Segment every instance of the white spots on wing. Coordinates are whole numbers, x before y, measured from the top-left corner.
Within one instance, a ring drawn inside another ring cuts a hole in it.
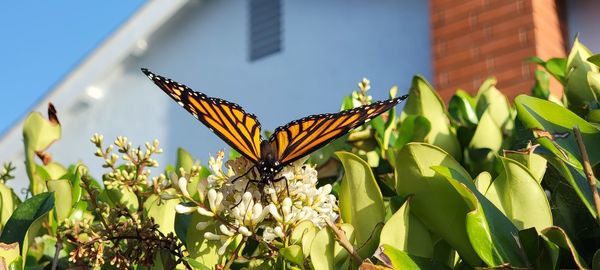
[[[184,103],[180,101],[176,102],[182,107],[184,107]]]

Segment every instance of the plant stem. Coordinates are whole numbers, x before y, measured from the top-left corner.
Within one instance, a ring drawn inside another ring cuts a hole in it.
[[[57,235],[57,241],[55,245],[55,252],[54,257],[52,262],[52,266],[51,268],[52,270],[56,270],[58,265],[59,255],[59,254],[62,249],[63,244],[62,239],[63,238],[59,235],[61,234],[59,232]]]
[[[573,130],[575,134],[577,143],[582,157],[583,163],[584,172],[585,172],[588,183],[592,192],[598,223],[600,223],[600,197],[597,190],[596,181],[597,181],[592,169],[587,151],[584,143],[582,137],[579,127],[574,125]]]
[[[344,232],[341,230],[336,226],[330,220],[326,219],[327,224],[332,230],[336,236],[336,239],[340,244],[343,248],[347,250],[353,259],[357,266],[361,265],[362,261],[362,260],[352,245],[347,238]]]
[[[245,243],[247,239],[247,237],[243,237],[243,238],[233,252],[231,257],[227,262],[223,269],[224,270],[229,270],[231,266],[237,257],[238,254],[241,248]]]

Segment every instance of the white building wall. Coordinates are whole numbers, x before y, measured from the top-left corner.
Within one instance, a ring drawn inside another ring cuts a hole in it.
[[[566,0],[567,8],[568,44],[571,45],[576,34],[579,34],[580,41],[590,49],[594,53],[600,53],[600,1],[596,0],[572,0],[567,2]]]
[[[146,67],[159,74],[169,77],[199,91],[237,103],[258,116],[264,129],[271,130],[292,120],[311,114],[338,111],[342,98],[356,88],[356,83],[365,76],[372,81],[371,94],[377,99],[385,99],[390,87],[398,84],[401,94],[407,92],[413,74],[423,74],[430,79],[431,69],[429,19],[427,1],[415,0],[347,1],[283,1],[283,48],[281,52],[253,62],[248,62],[248,1],[220,1],[212,0],[188,6],[149,39],[147,52],[139,56],[131,56],[120,66],[98,75],[94,86],[104,91],[100,99],[92,99],[85,95],[85,89],[69,104],[58,104],[59,116],[69,114],[63,123],[63,138],[49,149],[57,161],[68,164],[80,159],[91,167],[97,178],[102,172],[99,159],[93,156],[94,149],[88,138],[95,132],[104,134],[106,141],[113,141],[117,135],[128,136],[136,145],[158,138],[165,151],[159,158],[161,165],[174,162],[177,147],[183,147],[205,162],[209,154],[228,147],[199,122],[182,109],[141,73],[140,67]],[[12,154],[11,158],[21,165],[22,155]]]

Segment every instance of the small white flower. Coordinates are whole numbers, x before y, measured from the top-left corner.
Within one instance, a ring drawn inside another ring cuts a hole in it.
[[[197,212],[201,215],[209,217],[213,217],[215,214],[212,212],[202,207],[198,207],[197,210]]]
[[[199,208],[195,206],[186,206],[181,204],[177,204],[175,208],[176,212],[180,213],[181,214],[188,214],[195,211],[201,208]]]
[[[211,223],[207,222],[198,222],[196,225],[196,229],[200,231],[202,231],[206,229],[207,227],[211,225]]]
[[[179,188],[184,196],[189,198],[190,196],[189,191],[188,193],[187,186],[188,182],[186,178],[184,177],[180,177],[178,183]]]

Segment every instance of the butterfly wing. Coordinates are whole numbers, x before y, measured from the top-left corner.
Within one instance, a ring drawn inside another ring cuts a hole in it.
[[[369,120],[383,113],[399,103],[409,96],[405,95],[400,97],[382,101],[352,109],[342,111],[338,113],[313,115],[291,122],[284,126],[277,128],[268,140],[277,151],[280,164],[286,165],[307,155],[320,148],[333,140],[342,136],[351,130],[362,125]]]
[[[196,118],[199,120],[224,141],[251,161],[256,162],[260,159],[261,126],[257,119],[254,115],[246,113],[239,105],[221,99],[209,97],[202,93],[195,91],[184,85],[164,77],[155,74],[146,69],[141,69],[147,76],[166,93]]]

